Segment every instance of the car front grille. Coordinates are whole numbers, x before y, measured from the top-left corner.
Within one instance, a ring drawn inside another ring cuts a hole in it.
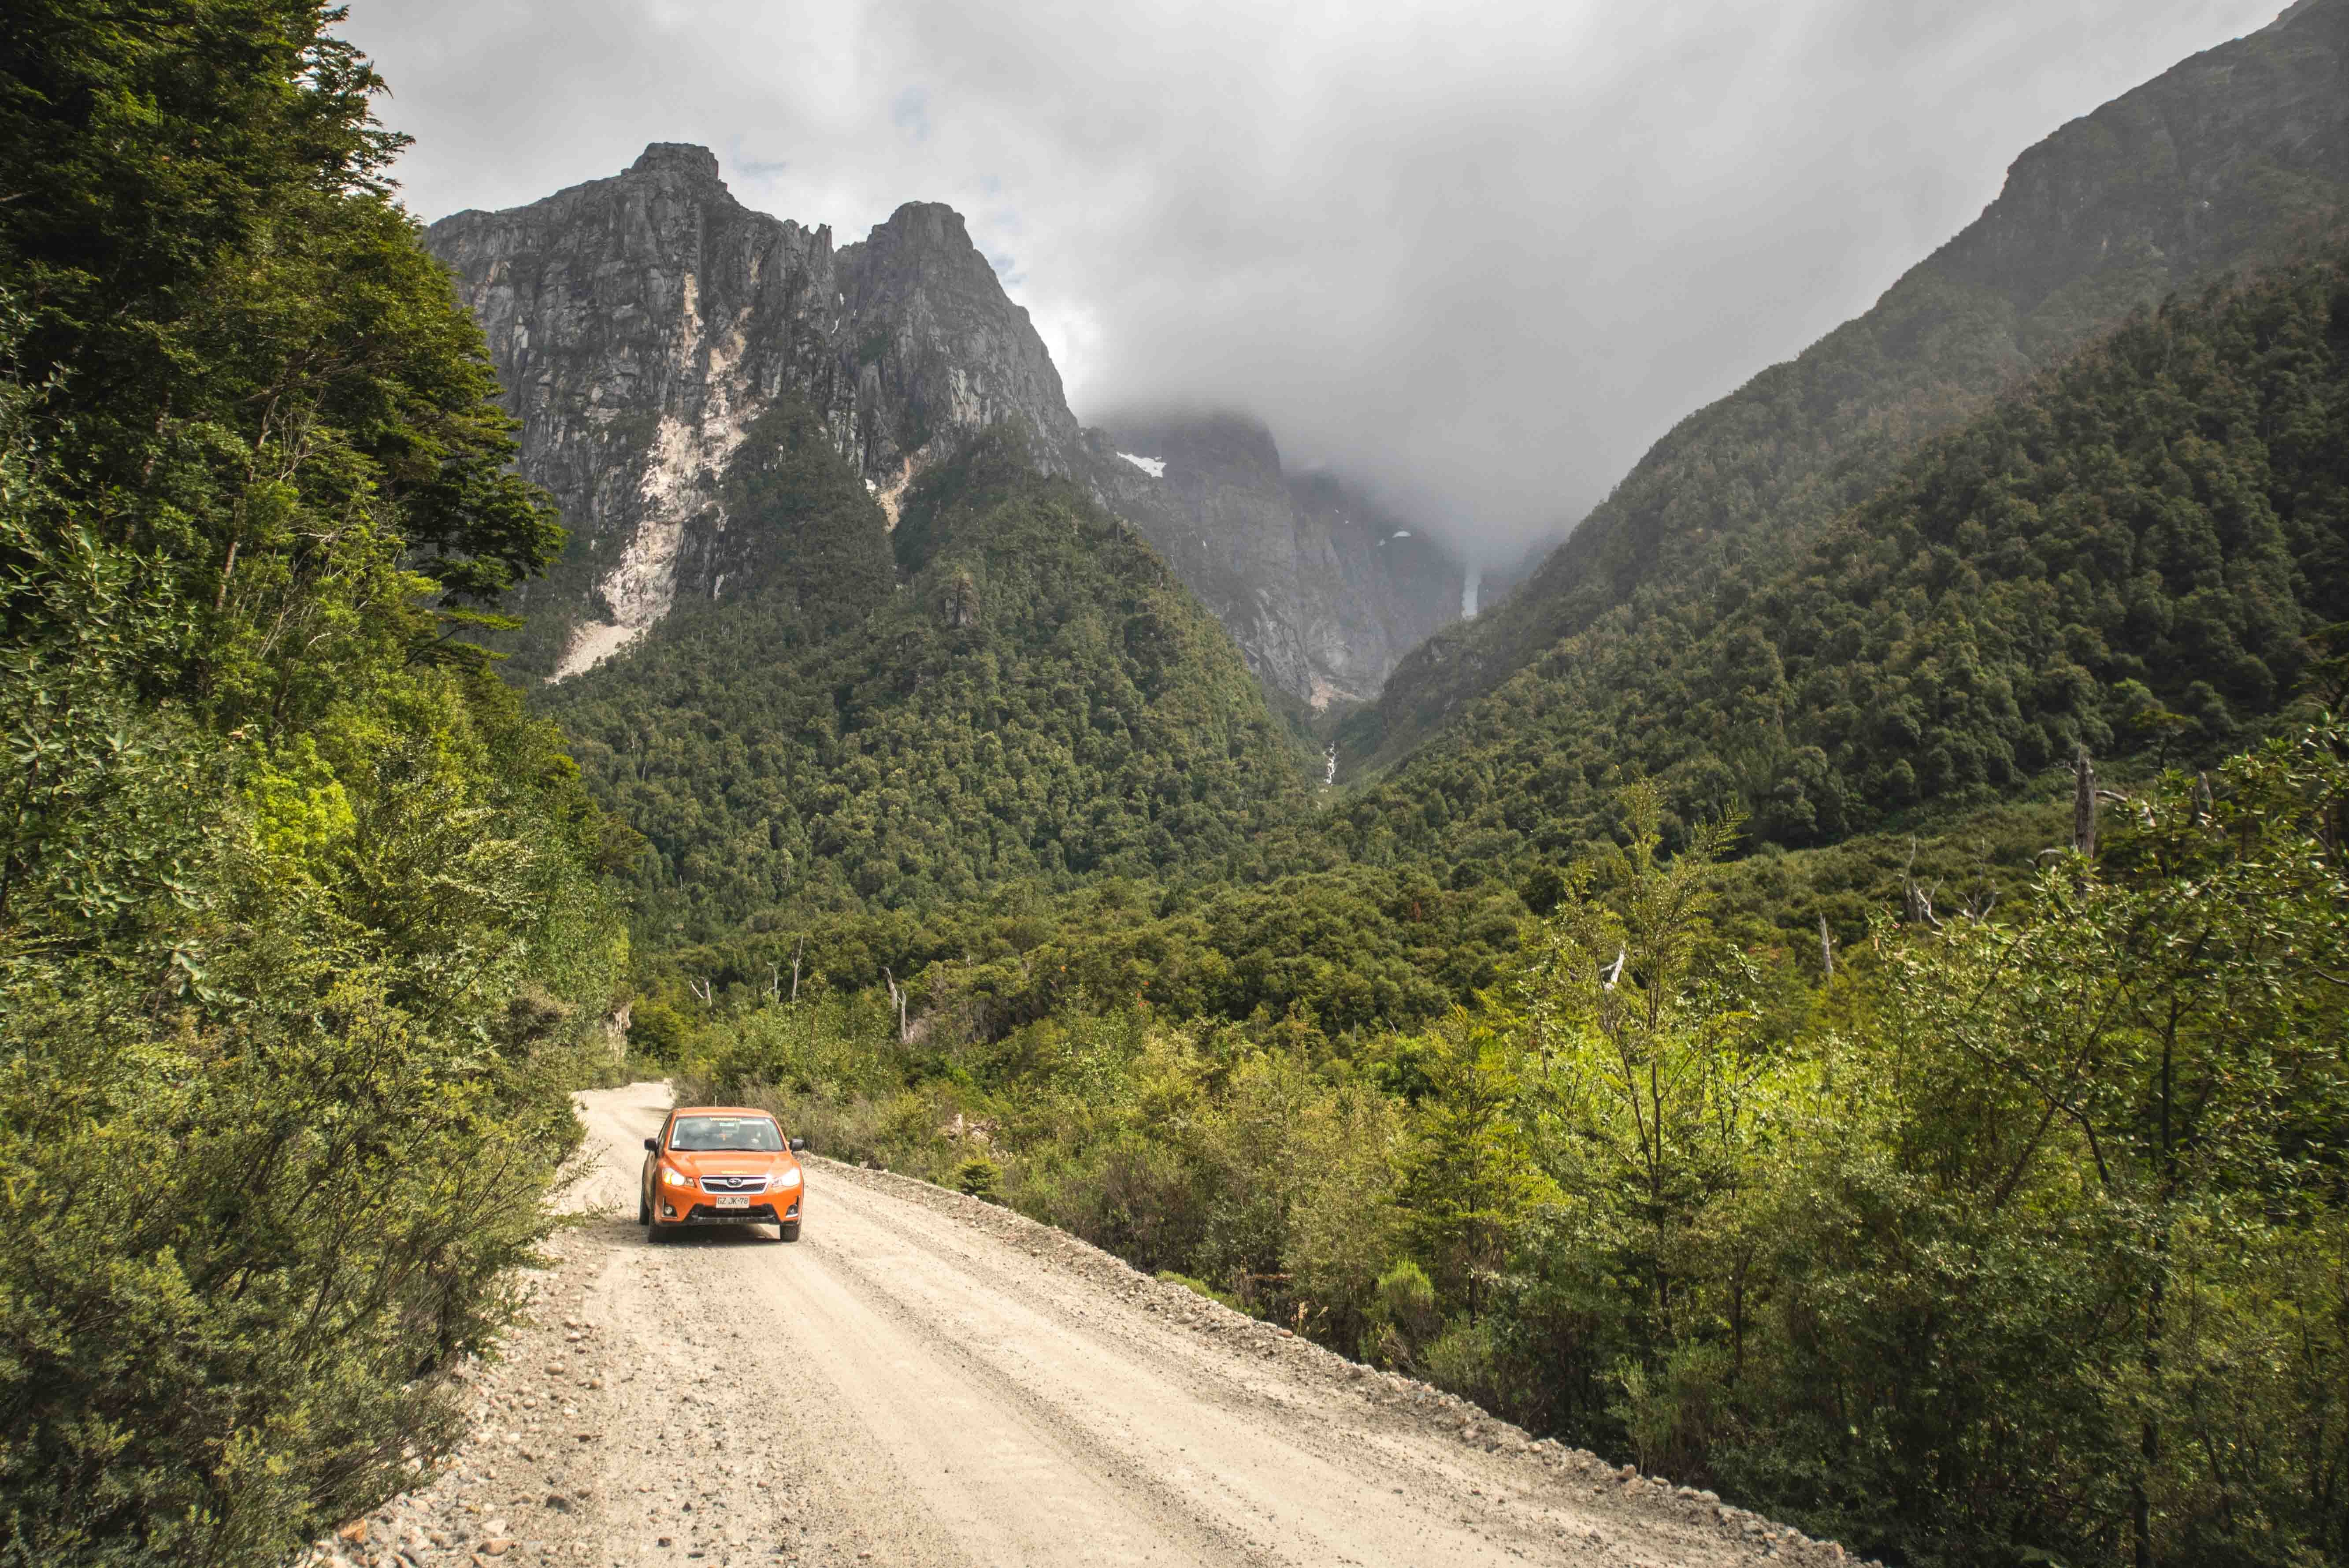
[[[695,1205],[690,1209],[685,1222],[692,1224],[715,1224],[776,1223],[777,1216],[771,1204],[757,1204],[742,1210],[719,1210],[708,1205]]]
[[[763,1175],[712,1175],[700,1178],[700,1185],[704,1191],[716,1193],[762,1193],[767,1190],[769,1179]]]

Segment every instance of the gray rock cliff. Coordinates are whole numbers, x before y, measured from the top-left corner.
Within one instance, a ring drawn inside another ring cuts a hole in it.
[[[1459,571],[1364,500],[1284,476],[1268,434],[1225,420],[1168,425],[1127,438],[1168,453],[1163,479],[1119,457],[1113,441],[1079,429],[1045,345],[949,207],[910,202],[858,244],[741,206],[705,148],[654,143],[628,170],[506,212],[461,211],[430,226],[426,237],[482,326],[511,409],[522,420],[522,471],[553,492],[573,537],[563,562],[521,600],[529,624],[511,649],[517,672],[560,679],[626,647],[684,600],[720,600],[752,588],[774,557],[729,508],[728,475],[781,401],[801,399],[864,479],[892,526],[906,484],[969,436],[1004,419],[1022,422],[1040,467],[1069,477],[1129,518],[1226,626],[1264,683],[1309,703],[1370,698],[1404,650],[1458,614]]]
[[[511,408],[522,420],[522,470],[553,492],[574,537],[564,561],[523,605],[536,625],[516,657],[524,670],[560,676],[583,669],[633,642],[686,595],[720,597],[745,552],[730,545],[722,480],[753,425],[782,397],[805,399],[891,514],[909,479],[961,437],[1009,418],[1028,423],[1040,463],[1066,471],[1080,441],[1055,369],[1026,312],[1009,300],[957,214],[941,205],[906,204],[862,243],[834,248],[830,232],[750,211],[732,198],[707,149],[655,143],[629,170],[506,212],[461,211],[430,226],[426,238],[482,325]]]
[[[1136,525],[1229,629],[1264,683],[1319,707],[1371,699],[1400,657],[1426,636],[1460,616],[1463,569],[1416,529],[1330,475],[1288,475],[1269,431],[1245,416],[1216,414],[1120,418],[1088,433],[1092,473],[1106,501]]]

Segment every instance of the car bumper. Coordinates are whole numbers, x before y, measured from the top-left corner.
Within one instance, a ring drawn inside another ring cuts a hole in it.
[[[689,1202],[678,1201],[689,1195],[679,1194],[678,1198],[664,1197],[657,1206],[657,1216],[661,1223],[698,1227],[713,1227],[796,1222],[801,1218],[802,1200],[797,1194],[777,1194],[755,1198],[744,1209],[719,1208],[708,1194],[691,1194]]]

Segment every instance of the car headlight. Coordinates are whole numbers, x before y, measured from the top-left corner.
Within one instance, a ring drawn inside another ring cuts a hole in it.
[[[693,1179],[672,1168],[663,1167],[661,1173],[661,1179],[664,1185],[678,1188],[691,1188],[694,1184]]]
[[[802,1184],[802,1178],[800,1171],[794,1168],[780,1173],[774,1180],[771,1185],[777,1191],[797,1190]]]

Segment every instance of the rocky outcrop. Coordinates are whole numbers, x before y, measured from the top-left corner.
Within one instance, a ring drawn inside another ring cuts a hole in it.
[[[862,243],[835,248],[830,232],[750,211],[733,200],[707,149],[656,143],[626,171],[506,212],[462,211],[430,226],[426,242],[454,271],[460,294],[482,325],[512,411],[522,420],[522,470],[552,491],[574,536],[564,562],[524,603],[534,627],[516,654],[523,669],[561,676],[585,668],[641,635],[684,595],[719,598],[748,559],[729,539],[726,474],[753,427],[784,397],[804,398],[890,513],[908,480],[961,437],[1009,418],[1034,430],[1039,461],[1066,470],[1081,443],[1054,366],[1025,312],[1009,300],[958,216],[942,205],[908,203]]]
[[[1404,653],[1462,613],[1463,568],[1414,528],[1329,474],[1289,476],[1268,430],[1244,416],[1219,414],[1122,418],[1087,433],[1091,473],[1105,501],[1134,523],[1237,640],[1260,680],[1314,707],[1370,700]]]
[[[754,592],[796,545],[742,506],[744,469],[768,465],[761,432],[798,428],[804,416],[769,418],[794,401],[814,418],[880,503],[885,528],[911,479],[981,429],[1009,419],[1026,427],[1033,458],[1130,518],[1231,632],[1265,684],[1312,703],[1370,698],[1404,650],[1458,614],[1460,573],[1412,530],[1330,482],[1290,480],[1262,429],[1228,421],[1170,422],[1124,438],[1165,459],[1139,466],[1118,457],[1116,441],[1079,429],[1045,345],[950,208],[912,202],[859,242],[835,247],[831,232],[751,211],[732,198],[707,149],[655,143],[629,170],[506,212],[460,211],[426,233],[480,323],[521,431],[523,472],[552,491],[573,537],[563,562],[522,597],[527,625],[510,649],[517,671],[560,679],[625,648],[681,603]]]

